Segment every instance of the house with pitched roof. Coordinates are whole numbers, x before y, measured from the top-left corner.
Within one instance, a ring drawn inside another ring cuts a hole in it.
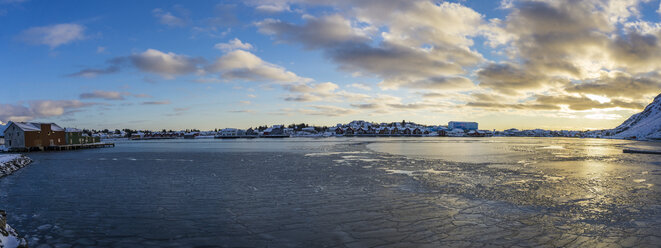
[[[44,150],[45,147],[51,147],[65,145],[66,143],[65,130],[61,127],[54,123],[15,122],[9,122],[4,132],[6,148],[10,150],[28,150],[37,149]]]

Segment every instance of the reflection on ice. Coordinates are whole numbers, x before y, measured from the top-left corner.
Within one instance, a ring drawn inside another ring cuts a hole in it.
[[[556,145],[553,145],[549,146],[542,147],[539,149],[564,149],[564,147],[562,146]]]

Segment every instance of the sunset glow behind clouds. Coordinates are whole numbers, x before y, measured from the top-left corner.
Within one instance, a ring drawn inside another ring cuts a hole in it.
[[[641,111],[661,90],[661,12],[659,1],[430,1],[390,0],[366,1],[257,0],[251,1],[199,1],[176,4],[159,1],[65,2],[21,1],[0,2],[0,43],[2,86],[0,93],[0,121],[54,121],[63,125],[94,128],[203,129],[297,123],[327,125],[359,119],[379,122],[408,120],[426,124],[444,124],[451,120],[478,121],[484,129],[527,128],[564,129],[612,128],[634,113]]]

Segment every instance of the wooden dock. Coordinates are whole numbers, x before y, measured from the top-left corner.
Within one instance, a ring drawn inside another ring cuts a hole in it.
[[[42,151],[59,151],[74,150],[85,149],[96,148],[115,147],[115,143],[105,142],[97,142],[99,143],[76,144],[65,145],[53,146],[40,147],[20,148],[10,148],[10,152],[21,152]]]

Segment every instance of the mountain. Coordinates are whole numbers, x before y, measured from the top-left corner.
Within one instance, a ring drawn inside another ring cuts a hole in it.
[[[612,130],[615,134],[612,137],[619,138],[626,138],[645,139],[652,139],[661,140],[661,93],[641,112],[633,115],[616,128]]]

